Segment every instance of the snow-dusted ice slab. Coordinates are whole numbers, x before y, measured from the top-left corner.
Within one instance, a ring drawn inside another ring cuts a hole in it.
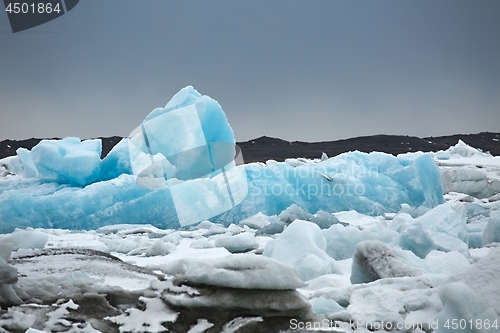
[[[173,275],[182,280],[195,284],[230,288],[251,289],[282,290],[292,290],[304,286],[303,282],[299,279],[292,268],[275,260],[268,258],[251,254],[237,254],[215,259],[185,258],[168,264],[157,266],[160,270],[167,274]]]
[[[3,289],[0,295],[0,300],[5,304],[20,304],[24,302],[53,302],[62,297],[66,297],[74,293],[99,292],[114,292],[121,293],[125,291],[130,292],[147,288],[151,282],[157,279],[156,275],[145,269],[125,263],[108,254],[94,250],[71,248],[63,248],[61,249],[49,249],[29,251],[24,251],[13,255],[10,262],[19,272],[20,277],[15,284],[9,285],[10,291]]]

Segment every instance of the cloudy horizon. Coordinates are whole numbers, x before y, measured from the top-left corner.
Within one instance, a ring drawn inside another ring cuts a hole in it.
[[[74,136],[84,138],[128,135],[155,107],[163,107],[176,92],[187,85],[192,85],[202,94],[211,96],[221,104],[235,133],[237,141],[244,141],[265,135],[291,141],[326,141],[376,134],[412,135],[421,137],[500,131],[500,19],[500,2],[494,0],[477,2],[465,0],[379,1],[280,0],[232,1],[227,0],[161,1],[157,0],[108,2],[83,0],[71,11],[57,19],[24,32],[12,34],[6,13],[0,15],[1,74],[0,79],[0,140]]]

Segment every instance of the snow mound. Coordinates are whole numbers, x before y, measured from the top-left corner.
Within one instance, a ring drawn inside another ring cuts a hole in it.
[[[233,253],[237,253],[246,252],[254,249],[258,247],[258,243],[255,239],[255,236],[251,233],[246,232],[233,236],[224,236],[220,237],[215,240],[215,247],[222,247],[226,248],[229,252]]]

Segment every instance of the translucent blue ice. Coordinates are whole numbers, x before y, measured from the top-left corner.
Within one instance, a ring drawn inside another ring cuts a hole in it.
[[[165,107],[153,110],[130,136],[119,143],[103,160],[99,160],[101,145],[99,140],[81,141],[73,137],[57,141],[43,141],[30,151],[19,150],[18,154],[27,177],[36,177],[12,181],[0,180],[0,233],[12,232],[15,228],[38,227],[48,228],[93,229],[112,224],[150,224],[162,228],[177,228],[190,225],[207,219],[227,225],[239,222],[260,212],[268,216],[277,215],[294,203],[309,214],[350,210],[372,215],[399,211],[402,204],[429,209],[444,202],[439,169],[431,156],[423,153],[406,154],[395,157],[389,154],[352,152],[318,162],[303,163],[283,162],[266,165],[259,163],[235,166],[235,141],[233,132],[220,105],[208,96],[203,96],[190,86],[177,93]]]
[[[312,163],[293,168],[286,163],[281,163],[268,167],[256,163],[232,168],[227,172],[210,179],[205,178],[185,181],[175,186],[154,190],[137,186],[136,176],[124,174],[111,180],[93,183],[83,188],[63,184],[45,183],[35,180],[25,179],[14,182],[0,182],[0,232],[12,232],[15,227],[24,228],[29,226],[50,228],[95,229],[105,225],[125,223],[149,223],[161,228],[177,228],[181,226],[177,212],[182,211],[185,217],[209,215],[221,211],[221,203],[227,203],[227,196],[223,197],[224,192],[219,190],[226,187],[224,176],[234,180],[231,187],[233,197],[245,198],[241,203],[211,219],[222,224],[238,223],[246,218],[261,212],[269,216],[278,214],[294,203],[311,213],[321,210],[332,212],[351,210],[373,215],[398,211],[403,202],[415,207],[423,205],[431,208],[443,202],[438,168],[429,156],[424,154],[398,157],[380,153],[369,154],[354,152],[341,155],[319,163]],[[205,200],[196,200],[196,193],[205,194]],[[175,204],[172,190],[177,198]],[[460,240],[465,236],[460,231]]]
[[[316,163],[309,163],[294,167],[285,162],[266,165],[254,163],[245,166],[249,185],[249,194],[241,204],[221,216],[219,221],[226,223],[235,222],[255,214],[260,211],[269,216],[279,214],[294,203],[311,214],[321,210],[332,212],[355,210],[360,213],[377,216],[389,212],[398,212],[403,203],[416,207],[423,206],[431,208],[444,202],[439,170],[431,156],[423,153],[406,154],[395,157],[388,154],[376,152],[368,154],[360,152],[350,152]]]

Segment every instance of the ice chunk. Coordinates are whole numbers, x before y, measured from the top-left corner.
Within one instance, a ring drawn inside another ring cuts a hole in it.
[[[19,156],[10,156],[0,159],[0,176],[5,176],[12,173],[17,174],[23,174],[23,166],[20,161]]]
[[[214,324],[205,319],[198,319],[196,324],[191,327],[187,333],[202,333],[206,331],[208,329],[214,326]]]
[[[481,194],[488,185],[488,178],[485,172],[468,168],[460,167],[454,168],[448,167],[442,169],[443,193],[455,192],[467,194],[476,197],[483,197]]]
[[[285,290],[298,288],[304,286],[303,282],[299,279],[291,267],[272,259],[250,254],[236,254],[225,257],[211,259],[185,258],[166,264],[157,267],[167,274],[174,275],[178,278],[194,284],[200,284],[221,287],[247,289],[262,289]]]
[[[45,333],[47,332],[43,331],[31,328],[28,328],[25,333]]]
[[[249,251],[258,247],[258,243],[257,243],[253,234],[246,232],[238,235],[232,236],[223,236],[215,240],[215,247],[222,247],[226,248],[229,252],[234,253],[238,253],[245,252]]]
[[[259,213],[240,222],[239,226],[243,226],[245,225],[251,228],[255,229],[259,229],[264,227],[277,220],[277,218],[275,217],[269,217],[259,212]]]
[[[18,272],[16,268],[8,264],[4,259],[0,257],[0,287],[1,287],[6,284],[12,284],[16,282],[17,282],[18,276]],[[2,296],[1,288],[0,291],[0,301],[3,297]]]
[[[339,315],[348,311],[360,331],[407,331],[396,327],[405,328],[410,332],[431,331],[429,328],[429,322],[435,313],[441,309],[441,303],[435,289],[429,288],[425,280],[417,282],[409,278],[394,278],[392,279],[377,280],[387,282],[383,284],[372,283],[354,290],[350,296],[350,303],[346,311],[342,311],[328,316],[333,319]],[[415,330],[409,330],[411,328]]]
[[[203,234],[204,237],[208,237],[219,234],[224,234],[228,231],[227,230],[224,226],[216,224],[212,224],[208,230]]]
[[[473,197],[471,202],[466,202],[465,198],[463,198],[459,201],[465,202],[465,206],[467,214],[468,222],[470,222],[477,219],[490,216],[489,215],[490,211],[488,208],[484,207],[480,204],[474,203],[475,197],[474,199]]]
[[[311,216],[310,221],[316,224],[322,229],[327,229],[333,225],[334,225],[340,222],[335,215],[332,214],[328,212],[321,210],[320,209],[317,213]]]
[[[482,245],[484,246],[493,242],[500,242],[500,210],[490,211],[490,216],[486,227],[483,232],[482,237]]]
[[[43,249],[49,238],[48,234],[41,231],[33,230],[24,230],[16,229],[12,234],[12,239],[15,245],[13,250],[24,249]]]
[[[80,141],[79,138],[68,137],[61,140],[41,140],[31,151],[31,157],[38,173],[38,178],[45,181],[51,181],[66,184],[74,184],[84,186],[92,183],[98,179],[100,171],[102,144],[100,139]]]
[[[417,220],[426,230],[430,230],[436,232],[441,232],[457,238],[462,241],[466,241],[466,236],[467,232],[465,227],[467,222],[466,216],[466,211],[464,205],[460,203],[446,203],[436,207],[417,219]]]
[[[439,294],[444,305],[444,309],[439,315],[437,319],[438,327],[434,332],[438,333],[455,331],[468,332],[497,332],[500,325],[500,318],[488,305],[483,299],[479,296],[466,284],[462,282],[455,282],[443,285]]]
[[[278,218],[288,224],[298,219],[306,221],[310,221],[318,225],[322,229],[326,229],[340,221],[332,214],[326,211],[320,210],[315,214],[311,214],[300,208],[297,204],[293,204],[287,208],[279,214]]]
[[[281,221],[274,221],[276,222],[272,222],[268,225],[256,231],[255,236],[261,235],[274,235],[282,232],[286,226],[285,222]]]
[[[413,222],[408,225],[401,233],[398,238],[398,243],[403,249],[412,251],[416,255],[421,258],[425,258],[430,252],[439,248],[439,247],[434,241],[432,236],[430,232],[426,231],[423,227],[419,222]]]
[[[357,245],[353,258],[351,277],[351,283],[355,284],[371,282],[383,278],[410,276],[415,276],[424,273],[422,270],[410,265],[401,258],[396,255],[387,245],[378,241],[365,241]]]
[[[8,261],[10,259],[12,251],[14,250],[16,246],[12,238],[12,235],[8,234],[10,235],[0,235],[0,258],[5,259],[3,260]]]
[[[425,261],[429,266],[428,271],[436,273],[442,273],[450,275],[456,273],[469,267],[470,265],[469,261],[461,254],[455,251],[445,252],[433,250],[425,257]]]
[[[109,180],[117,177],[122,174],[131,174],[133,173],[129,151],[128,138],[124,138],[114,146],[111,150],[101,162],[101,167],[99,179],[101,181]]]
[[[199,239],[192,242],[191,241],[190,247],[192,248],[199,249],[214,248],[215,246],[216,245],[212,242],[205,239]]]
[[[296,220],[289,225],[277,239],[268,242],[264,250],[263,255],[277,260],[294,267],[297,274],[302,280],[306,281],[312,279],[321,275],[333,273],[342,274],[341,270],[333,259],[325,252],[326,248],[326,241],[319,227],[315,224],[310,222],[300,220]]]
[[[407,214],[399,214],[393,221],[391,227],[401,233],[398,238],[398,242],[403,249],[410,250],[423,259],[431,250],[453,251],[458,251],[468,258],[470,257],[468,252],[466,222],[467,224],[467,216],[465,208],[462,203],[445,203],[434,208],[418,218],[414,219]]]
[[[364,241],[371,240],[377,240],[386,243],[391,242],[394,238],[398,236],[398,233],[392,230],[382,228],[375,232],[365,229],[361,230],[357,227],[353,226],[344,226],[340,224],[334,224],[329,229],[323,230],[323,234],[327,242],[326,252],[333,258],[337,260],[344,260],[352,257],[354,253],[357,244]]]
[[[235,333],[242,328],[248,325],[252,325],[254,323],[262,322],[264,318],[260,317],[238,317],[233,319],[227,323],[222,327],[222,332],[220,333]]]
[[[36,315],[32,314],[26,314],[22,312],[13,310],[12,308],[9,308],[7,313],[8,319],[0,319],[0,327],[5,327],[5,328],[17,331],[22,331],[24,332],[34,325],[36,320]]]
[[[247,332],[276,332],[286,331],[290,326],[290,319],[295,318],[301,318],[308,319],[310,314],[310,305],[301,294],[294,290],[270,290],[223,288],[211,286],[196,286],[195,293],[177,290],[163,290],[161,294],[162,299],[170,306],[174,307],[180,313],[179,318],[173,326],[171,331],[180,332],[185,332],[197,322],[201,315],[214,325],[210,332],[228,333],[241,331],[242,327]],[[181,288],[187,286],[181,285]]]
[[[30,151],[24,148],[18,148],[16,151],[19,161],[21,164],[23,177],[28,178],[38,178],[38,171],[36,166],[35,165]]]
[[[431,331],[430,322],[443,307],[438,294],[438,287],[442,284],[446,277],[438,274],[423,274],[415,277],[404,277],[380,279],[370,283],[350,285],[342,288],[324,288],[317,291],[316,296],[322,295],[335,301],[342,306],[346,307],[346,310],[333,313],[327,315],[328,319],[344,321],[345,327],[349,328],[349,322],[357,326],[357,331],[379,331],[386,327],[388,331],[409,331],[414,332]]]
[[[335,300],[327,298],[323,296],[313,298],[310,302],[312,306],[312,311],[317,314],[326,314],[340,311],[344,310],[344,308],[338,304]]]
[[[310,219],[311,215],[296,204],[293,204],[281,212],[278,216],[280,220],[285,222],[285,223],[289,224],[293,222],[298,219],[302,220],[307,221]]]
[[[449,160],[451,158],[451,154],[445,151],[439,151],[435,153],[435,155],[436,159],[441,160]]]
[[[455,155],[461,157],[491,157],[491,154],[487,153],[485,153],[481,150],[470,146],[466,144],[466,143],[459,139],[458,143],[454,146],[448,148],[447,152],[452,155]]]
[[[129,253],[138,247],[138,246],[134,241],[127,239],[123,239],[119,238],[121,239],[109,239],[105,240],[105,242],[108,247],[109,251],[116,251],[116,252],[125,254]]]
[[[162,239],[158,239],[152,244],[147,249],[145,255],[148,256],[162,256],[166,255],[172,251],[175,247],[171,243],[167,242],[165,243]]]
[[[151,281],[157,280],[156,275],[149,271],[126,263],[108,254],[93,250],[70,248],[59,249],[27,250],[13,254],[11,261],[20,274],[17,283],[13,284],[11,292],[5,300],[0,300],[1,304],[19,304],[23,302],[54,302],[61,298],[67,297],[72,294],[91,293],[126,294],[125,290],[135,291],[147,288]]]
[[[228,226],[227,229],[228,232],[234,235],[238,234],[242,232],[242,228],[239,227],[234,224],[232,224]],[[245,230],[247,230],[248,232],[248,227],[243,226]]]

